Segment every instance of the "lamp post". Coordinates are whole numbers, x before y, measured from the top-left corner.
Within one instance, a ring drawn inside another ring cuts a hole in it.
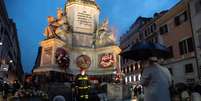
[[[1,95],[5,96],[7,92],[6,89],[7,91],[7,72],[9,67],[6,63],[5,60],[1,60],[2,64],[1,62],[0,69],[0,78],[1,76],[3,83],[2,81],[3,92],[2,90],[0,95],[3,96]],[[0,100],[2,100],[1,98]]]
[[[9,60],[9,63],[13,63],[13,60]]]
[[[7,65],[9,64],[6,64],[5,60],[0,61],[2,62],[1,66],[0,67],[0,72],[1,76],[0,74],[1,78],[3,78],[4,80],[7,79],[7,75],[6,75],[8,71],[9,66]]]
[[[0,41],[0,56],[1,58],[1,53],[3,44],[4,43]],[[0,61],[1,61],[1,60],[0,59]]]
[[[3,44],[3,42],[0,42],[0,46],[4,45]]]

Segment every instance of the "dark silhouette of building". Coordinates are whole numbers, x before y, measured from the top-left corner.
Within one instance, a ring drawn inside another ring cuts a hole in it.
[[[7,74],[8,76],[8,81],[13,82],[15,81],[13,80],[22,80],[23,75],[23,71],[21,61],[21,56],[19,44],[17,32],[16,25],[13,21],[13,20],[8,17],[8,15],[4,1],[5,0],[1,0],[0,3],[0,63],[2,63],[2,61],[6,61],[4,62],[9,66]]]

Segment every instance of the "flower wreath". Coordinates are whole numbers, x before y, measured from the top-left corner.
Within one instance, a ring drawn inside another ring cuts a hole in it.
[[[55,53],[56,62],[60,67],[64,68],[68,68],[70,63],[69,55],[66,51],[65,49],[61,48],[57,48],[56,52]]]
[[[100,61],[99,65],[103,68],[108,68],[113,66],[115,62],[113,54],[109,53],[110,54],[105,54],[100,57]]]

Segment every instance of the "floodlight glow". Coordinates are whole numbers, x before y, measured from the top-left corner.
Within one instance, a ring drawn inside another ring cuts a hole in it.
[[[13,60],[8,61],[11,63],[13,63]]]

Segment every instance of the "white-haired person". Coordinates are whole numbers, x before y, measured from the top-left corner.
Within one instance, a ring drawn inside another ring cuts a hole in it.
[[[169,88],[171,84],[171,75],[168,69],[164,67],[159,64],[158,65],[157,57],[151,57],[147,59],[142,61],[143,69],[140,83],[144,88],[144,101],[171,101],[170,95]]]

